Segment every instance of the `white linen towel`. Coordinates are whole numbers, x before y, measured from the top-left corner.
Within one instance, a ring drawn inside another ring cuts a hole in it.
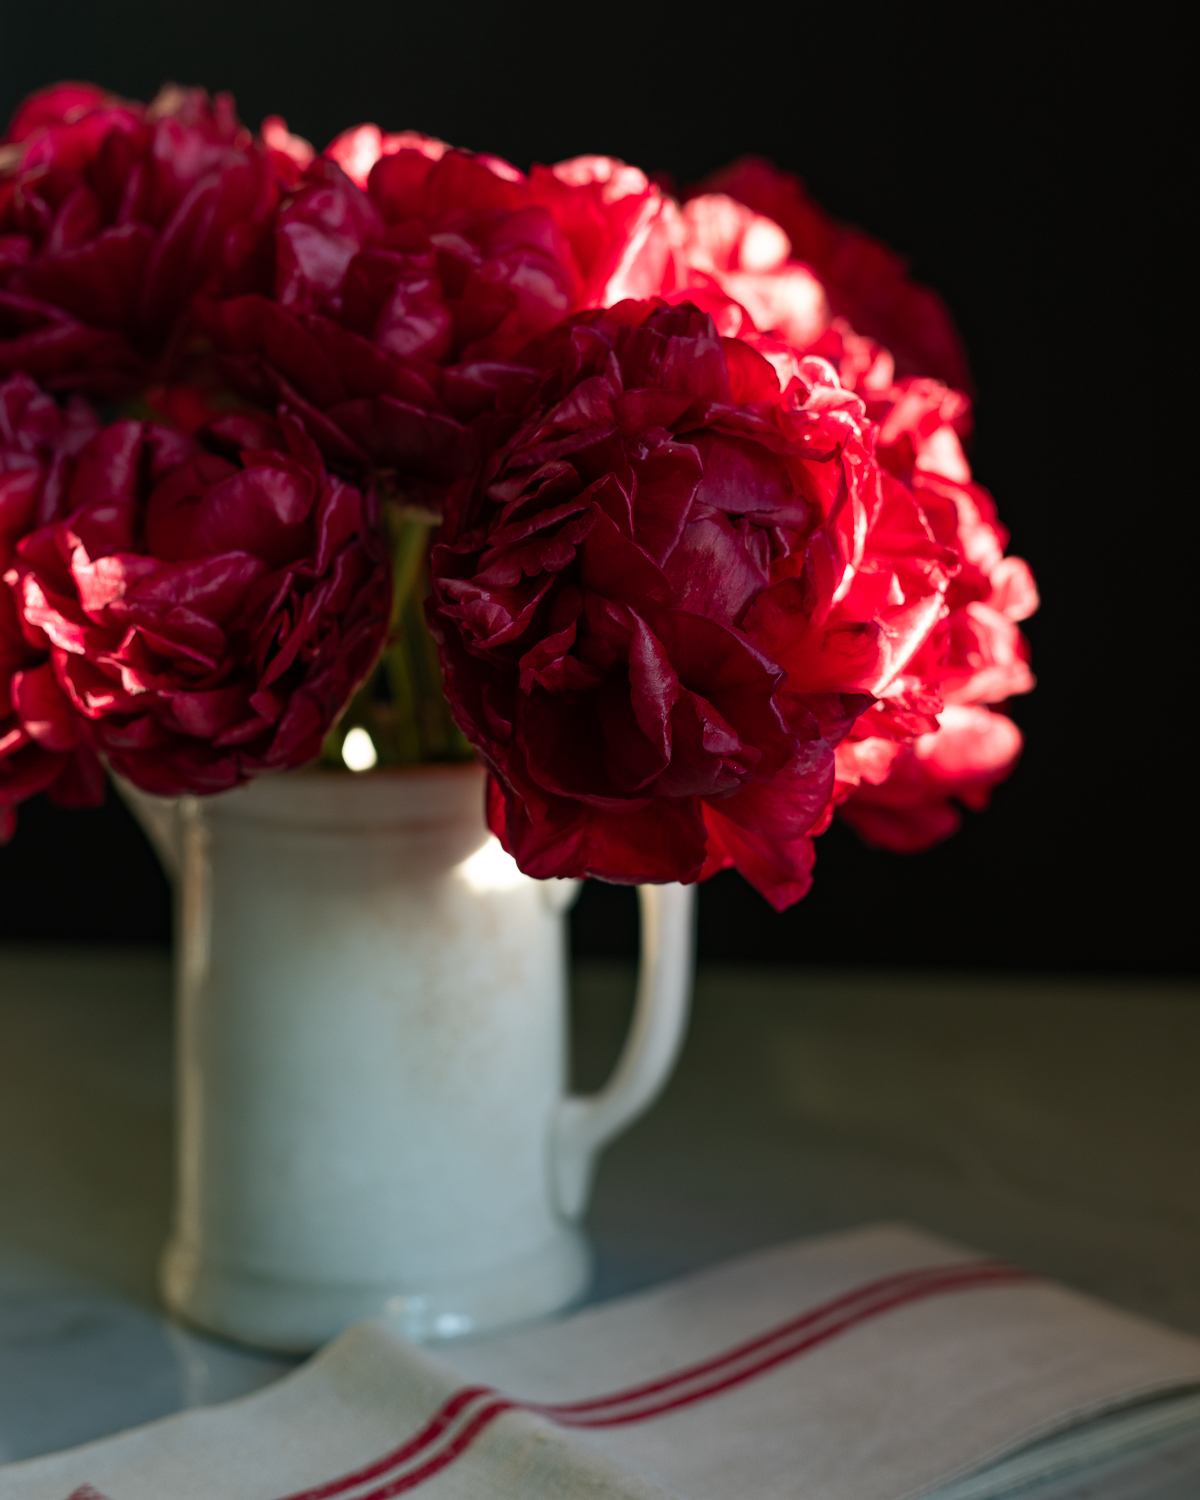
[[[929,1492],[1057,1431],[1147,1398],[1200,1387],[1200,1342],[912,1229],[886,1225],[784,1246],[559,1319],[486,1339],[428,1349],[409,1345],[383,1320],[358,1325],[277,1385],[222,1406],[192,1411],[64,1453],[0,1468],[0,1500],[386,1500],[411,1493],[418,1500],[900,1500]]]

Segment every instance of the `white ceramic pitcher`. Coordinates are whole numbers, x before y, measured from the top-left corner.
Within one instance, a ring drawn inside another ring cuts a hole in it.
[[[175,1217],[161,1272],[169,1308],[200,1326],[264,1348],[311,1350],[362,1317],[388,1312],[415,1339],[443,1338],[520,1321],[564,1306],[584,1293],[591,1273],[588,1245],[579,1227],[597,1150],[650,1104],[670,1073],[685,1031],[691,986],[694,887],[642,887],[641,972],[632,1031],[608,1087],[593,1097],[566,1096],[565,915],[578,883],[526,878],[485,829],[482,768],[464,764],[365,773],[306,771],[265,777],[235,791],[206,798],[159,799],[121,786],[176,881],[177,896],[177,1172]]]

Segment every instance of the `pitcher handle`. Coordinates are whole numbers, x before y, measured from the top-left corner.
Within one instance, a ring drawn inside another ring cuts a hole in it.
[[[641,926],[639,971],[634,1013],[628,1037],[608,1083],[595,1095],[569,1095],[561,1101],[552,1126],[551,1172],[558,1209],[568,1219],[578,1219],[586,1208],[599,1149],[652,1104],[665,1085],[682,1047],[690,1011],[694,962],[695,885],[672,884],[639,886]]]

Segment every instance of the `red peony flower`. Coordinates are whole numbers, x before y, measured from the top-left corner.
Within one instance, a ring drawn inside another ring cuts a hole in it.
[[[607,313],[580,316],[525,353],[542,375],[508,439],[487,460],[480,483],[456,491],[433,560],[432,625],[441,642],[451,707],[495,774],[491,825],[525,870],[539,876],[590,874],[616,881],[695,880],[733,863],[779,908],[806,891],[813,857],[808,833],[824,813],[832,791],[833,748],[858,714],[903,666],[938,616],[953,556],[933,538],[906,490],[875,466],[859,399],[841,390],[829,366],[811,361],[783,394],[772,366],[742,342],[718,339],[710,319],[693,307],[624,303]],[[876,537],[876,555],[866,562],[865,536]]]
[[[18,111],[0,148],[0,374],[22,369],[52,389],[80,389],[103,395],[131,394],[170,363],[184,333],[190,301],[197,292],[222,295],[263,285],[271,224],[281,185],[297,177],[303,142],[288,149],[268,149],[238,122],[230,96],[167,87],[150,106],[124,101],[91,86],[68,84],[33,95]]]
[[[45,647],[32,644],[22,631],[15,596],[6,584],[0,581],[0,843],[12,836],[17,803],[43,789],[64,806],[95,805],[103,799],[104,773],[90,750],[83,744],[82,724],[58,685]],[[0,577],[7,571],[17,541],[33,527],[53,522],[64,513],[67,485],[74,458],[97,432],[96,418],[81,402],[62,410],[26,376],[17,375],[0,386]]]
[[[989,494],[973,482],[956,433],[967,418],[967,399],[932,380],[909,379],[866,401],[868,412],[879,425],[877,449],[882,465],[913,493],[938,536],[958,554],[959,568],[946,596],[947,614],[921,650],[909,675],[900,677],[858,721],[836,752],[842,816],[869,842],[901,852],[923,849],[956,831],[961,821],[951,797],[976,810],[986,806],[991,788],[1010,774],[1022,749],[1021,733],[1008,717],[989,708],[1034,687],[1027,644],[1016,623],[1034,613],[1039,602],[1032,574],[1021,558],[1004,556],[1008,538]]]
[[[389,575],[374,519],[361,492],[326,473],[316,448],[294,417],[276,424],[237,416],[221,420],[195,439],[150,423],[119,421],[94,437],[72,462],[60,516],[21,539],[5,578],[17,594],[26,639],[49,653],[54,679],[84,724],[86,740],[140,788],[160,794],[220,792],[262,771],[298,766],[316,757],[327,730],[375,661],[386,634],[390,600]]]
[[[361,189],[341,169],[339,158],[363,181],[374,127],[365,127],[335,142],[328,157],[317,159],[279,211],[275,225],[273,294],[237,297],[205,308],[206,324],[225,357],[224,372],[241,392],[268,406],[282,399],[299,411],[329,460],[349,474],[391,469],[412,498],[436,505],[444,486],[472,469],[477,452],[465,422],[491,405],[511,352],[571,310],[571,278],[561,256],[561,241],[548,214],[530,206],[521,181],[510,180],[498,164],[414,135],[388,138],[391,151],[375,160]]]
[[[670,253],[667,202],[639,171],[604,158],[584,158],[524,175],[498,158],[464,152],[413,132],[385,136],[368,124],[340,135],[285,201],[276,220],[273,296],[247,295],[207,308],[206,323],[225,356],[228,378],[250,398],[269,405],[282,399],[299,411],[329,460],[349,473],[388,469],[412,499],[436,506],[446,485],[470,472],[478,458],[469,423],[492,408],[519,349],[574,310],[657,291]]]
[[[677,216],[675,233],[674,286],[662,292],[670,301],[691,300],[711,313],[720,332],[759,345],[768,358],[775,352],[771,340],[780,342],[793,353],[807,353],[830,325],[831,315],[823,286],[810,268],[792,258],[790,240],[777,223],[722,194],[705,194],[689,200]]]
[[[691,301],[711,314],[720,333],[747,341],[774,365],[785,385],[798,357],[815,355],[833,364],[843,388],[861,393],[886,393],[895,383],[896,362],[889,349],[856,331],[844,316],[834,315],[827,290],[811,267],[793,257],[791,241],[778,224],[725,194],[710,193],[692,197],[675,217],[673,232],[673,259],[661,292],[668,301]]]
[[[957,389],[972,388],[965,351],[944,303],[935,292],[908,279],[906,262],[882,243],[833,219],[809,197],[802,181],[759,158],[745,157],[707,178],[693,194],[724,194],[773,221],[788,236],[792,256],[812,270],[824,290],[832,315],[845,319],[856,333],[878,341],[891,352],[898,374],[932,376]]]
[[[897,746],[898,754],[888,763],[886,776],[875,785],[865,775],[853,794],[838,811],[866,843],[898,853],[921,852],[956,832],[962,820],[953,800],[979,812],[987,806],[993,787],[1011,773],[1023,748],[1021,732],[1009,717],[982,706],[948,705],[939,716],[939,727],[905,746]]]

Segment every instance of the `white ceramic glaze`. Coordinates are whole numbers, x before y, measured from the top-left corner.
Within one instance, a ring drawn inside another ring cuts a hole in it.
[[[353,774],[312,771],[265,777],[231,793],[172,801],[121,788],[177,879],[178,1153],[175,1220],[161,1279],[168,1306],[194,1324],[252,1344],[282,1350],[310,1350],[362,1317],[389,1312],[414,1339],[442,1338],[509,1324],[560,1308],[582,1295],[591,1273],[587,1242],[579,1227],[597,1150],[649,1104],[669,1075],[684,1034],[691,986],[693,887],[642,888],[642,964],[632,1033],[607,1089],[589,1098],[566,1097],[565,916],[577,883],[528,879],[488,834],[483,820],[483,771],[474,765]]]

